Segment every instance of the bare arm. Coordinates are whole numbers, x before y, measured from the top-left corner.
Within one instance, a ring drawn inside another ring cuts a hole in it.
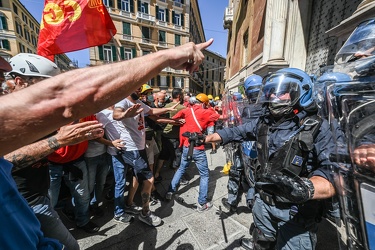
[[[125,110],[126,109],[120,108],[115,108],[113,114],[113,119],[116,120],[121,120],[125,118],[133,117],[137,115],[143,111],[143,108],[139,108],[142,106],[139,104],[134,104],[134,105]]]
[[[205,143],[221,143],[222,141],[222,140],[218,133],[214,133],[214,134],[207,135],[205,139]]]
[[[101,125],[96,121],[91,121],[70,125],[68,125],[61,128],[56,135],[50,137],[31,144],[23,147],[4,156],[4,158],[12,163],[13,167],[12,171],[16,171],[25,167],[29,166],[38,161],[42,159],[52,153],[56,150],[62,147],[79,143],[83,141],[96,138],[100,136],[103,136],[104,132]]]
[[[195,71],[204,59],[204,55],[201,51],[209,46],[214,40],[210,40],[204,43],[196,45],[191,42],[178,47],[161,51],[121,62],[95,67],[73,70],[40,82],[28,88],[0,97],[0,146],[0,155],[4,155],[14,150],[41,138],[67,123],[97,112],[119,101],[133,92],[142,84],[158,74],[164,68],[169,66],[178,69],[185,69],[191,72]],[[189,59],[195,62],[189,63]]]
[[[313,199],[325,199],[333,197],[335,194],[335,189],[331,182],[324,178],[319,176],[314,176],[310,178],[310,181],[313,183],[315,191],[314,194]]]
[[[175,111],[177,106],[180,104],[178,103],[175,104],[175,105],[169,108],[150,108],[150,112],[149,110],[148,114],[153,115],[157,115],[164,114],[170,111]]]

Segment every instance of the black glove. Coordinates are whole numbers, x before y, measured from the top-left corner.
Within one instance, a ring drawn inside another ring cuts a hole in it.
[[[297,176],[292,178],[284,175],[279,176],[268,174],[264,174],[261,178],[265,182],[258,182],[255,184],[257,188],[261,189],[272,194],[285,198],[293,203],[303,203],[313,198],[314,194],[314,187],[312,183],[308,178],[302,178]]]
[[[205,141],[206,135],[202,134],[198,134],[196,142],[196,145],[199,146],[205,144]]]

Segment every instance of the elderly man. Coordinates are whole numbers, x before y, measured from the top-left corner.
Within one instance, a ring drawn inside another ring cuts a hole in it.
[[[2,146],[0,150],[0,155],[4,155],[45,136],[68,123],[99,111],[124,98],[145,82],[158,74],[163,68],[170,67],[177,69],[186,69],[191,73],[197,69],[204,59],[204,55],[201,51],[209,46],[214,40],[210,40],[204,43],[196,45],[190,42],[184,45],[130,60],[97,67],[79,69],[68,72],[35,84],[27,89],[6,95],[0,98],[0,115],[1,119],[0,142]],[[40,229],[40,225],[34,214],[25,201],[18,192],[14,181],[11,177],[12,164],[0,157],[0,195],[1,203],[8,206],[2,206],[0,216],[2,233],[0,239],[3,249],[41,249],[47,246],[56,249],[61,249],[61,245],[57,242],[44,237]],[[11,68],[4,59],[0,59],[0,68],[2,72],[10,72]],[[55,148],[60,147],[59,143],[55,141],[52,146]]]

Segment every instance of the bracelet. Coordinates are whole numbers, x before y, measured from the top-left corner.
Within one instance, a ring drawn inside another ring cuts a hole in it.
[[[309,191],[309,195],[308,200],[310,200],[314,197],[315,189],[313,184],[310,179],[304,177],[302,178],[301,178],[303,182],[307,187]]]

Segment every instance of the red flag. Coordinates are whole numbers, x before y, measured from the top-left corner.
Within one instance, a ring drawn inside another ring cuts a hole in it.
[[[78,50],[107,43],[117,31],[111,18],[101,0],[45,0],[45,6],[43,12],[39,36],[37,53],[48,58],[49,56]]]

